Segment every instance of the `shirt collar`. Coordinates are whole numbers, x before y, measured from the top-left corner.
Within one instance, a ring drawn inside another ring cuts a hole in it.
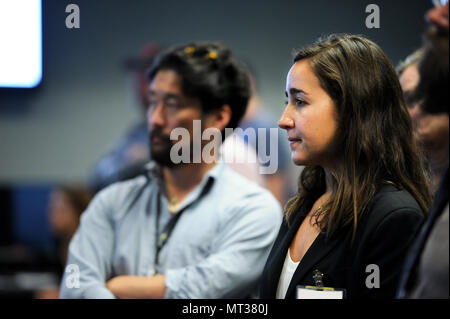
[[[214,182],[219,178],[222,173],[226,164],[221,156],[217,161],[215,166],[206,173],[199,184],[186,196],[176,209],[175,214],[187,206],[191,204],[195,201],[200,200],[207,193]],[[166,203],[168,205],[167,197],[164,190],[165,188],[160,165],[159,165],[154,161],[150,161],[146,166],[148,177],[155,180],[162,195],[162,198]]]

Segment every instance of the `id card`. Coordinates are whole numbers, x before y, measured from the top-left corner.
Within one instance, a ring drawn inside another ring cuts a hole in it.
[[[340,289],[328,287],[305,286],[299,285],[297,287],[296,298],[299,299],[345,299],[345,289]]]

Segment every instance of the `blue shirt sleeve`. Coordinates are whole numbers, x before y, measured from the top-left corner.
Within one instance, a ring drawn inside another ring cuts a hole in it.
[[[68,259],[67,264],[60,288],[60,298],[94,298],[103,299],[116,298],[106,287],[105,284],[111,274],[113,247],[114,243],[113,224],[108,212],[107,201],[107,192],[101,191],[94,199],[86,211],[82,214],[80,225],[69,246]]]

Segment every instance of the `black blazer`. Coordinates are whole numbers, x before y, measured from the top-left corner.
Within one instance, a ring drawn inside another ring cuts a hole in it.
[[[320,233],[302,259],[293,276],[286,294],[286,299],[296,298],[296,285],[314,285],[313,272],[318,269],[323,275],[323,285],[327,287],[342,288],[346,289],[346,298],[394,298],[405,256],[424,218],[424,214],[415,199],[405,190],[399,190],[390,185],[386,185],[375,195],[369,207],[358,222],[358,226],[353,245],[351,245],[352,235],[352,226],[345,227],[327,240],[324,232]],[[262,276],[260,298],[275,298],[279,279],[288,249],[297,231],[315,201],[311,200],[303,205],[298,214],[292,218],[291,227],[284,220],[270,253]],[[370,288],[366,287],[366,278],[372,274],[373,270],[366,273],[366,267],[371,264],[379,266],[380,288]]]

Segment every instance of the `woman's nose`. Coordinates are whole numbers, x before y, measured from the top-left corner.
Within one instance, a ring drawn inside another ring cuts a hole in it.
[[[294,122],[290,114],[290,112],[289,105],[287,105],[284,110],[278,122],[278,126],[283,129],[287,129],[295,127],[294,126]]]

